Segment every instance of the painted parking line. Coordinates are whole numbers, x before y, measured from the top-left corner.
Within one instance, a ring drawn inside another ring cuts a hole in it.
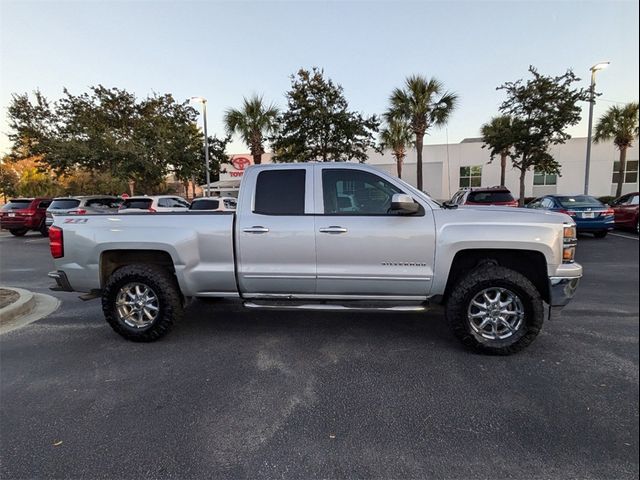
[[[609,235],[627,239],[639,241],[639,237],[634,237],[617,233],[609,233]]]

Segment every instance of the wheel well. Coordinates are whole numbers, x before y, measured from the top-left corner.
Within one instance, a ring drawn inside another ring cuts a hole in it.
[[[173,261],[169,253],[159,250],[109,250],[102,253],[100,261],[100,283],[102,288],[111,274],[120,267],[133,264],[150,264],[159,265],[166,269],[173,274],[175,274],[175,269]]]
[[[524,250],[473,249],[460,251],[456,254],[453,260],[449,274],[443,298],[445,302],[451,290],[463,274],[476,268],[486,263],[493,263],[513,270],[527,277],[535,286],[544,300],[548,303],[550,299],[546,260],[545,255],[538,251]]]

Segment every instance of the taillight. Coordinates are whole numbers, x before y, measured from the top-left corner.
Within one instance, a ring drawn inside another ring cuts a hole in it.
[[[68,212],[68,214],[72,214],[81,215],[87,214],[87,210],[85,209],[75,209],[77,210],[72,210]]]
[[[563,263],[573,263],[575,257],[575,253],[577,242],[577,229],[575,225],[569,225],[565,224],[563,230],[563,257],[562,259]]]
[[[603,216],[610,216],[615,215],[615,212],[612,208],[608,209],[603,212],[602,213]]]
[[[55,226],[50,226],[49,231],[50,250],[53,258],[60,258],[64,256],[63,233],[62,229]]]

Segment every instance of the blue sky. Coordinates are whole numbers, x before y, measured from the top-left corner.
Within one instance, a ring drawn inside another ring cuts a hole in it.
[[[368,2],[310,1],[286,2],[96,1],[72,2],[0,0],[0,109],[0,153],[8,150],[6,111],[12,92],[30,92],[39,87],[48,98],[59,98],[64,86],[77,94],[98,83],[125,88],[143,97],[151,92],[171,92],[178,100],[201,94],[208,99],[210,133],[223,134],[222,115],[226,107],[239,105],[244,95],[259,93],[280,106],[285,106],[284,93],[289,85],[289,75],[301,67],[322,66],[326,74],[342,85],[352,108],[368,114],[384,112],[389,94],[408,74],[417,73],[436,77],[460,96],[460,104],[446,129],[433,131],[425,143],[455,142],[478,135],[480,125],[496,113],[503,94],[494,89],[503,82],[523,77],[531,63],[543,73],[559,74],[572,67],[588,84],[588,67],[602,60],[611,60],[611,68],[598,74],[598,90],[604,94],[594,110],[598,116],[615,101],[626,102],[639,99],[638,59],[639,13],[637,1],[563,2],[485,2]],[[574,136],[586,136],[586,117],[581,124],[570,131]],[[239,141],[233,142],[229,154],[247,150]]]

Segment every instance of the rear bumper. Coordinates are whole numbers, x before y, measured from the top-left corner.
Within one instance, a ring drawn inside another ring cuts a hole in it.
[[[32,218],[18,217],[14,217],[10,218],[4,217],[0,222],[0,228],[8,230],[13,229],[20,229],[25,228],[32,229],[37,227],[34,227],[34,222]]]
[[[70,292],[74,291],[69,282],[65,273],[61,271],[53,271],[48,273],[48,276],[56,281],[56,285],[49,287],[52,291],[65,291]]]
[[[574,219],[576,222],[577,231],[582,232],[605,231],[614,229],[615,225],[615,221],[613,217],[609,217],[605,220],[585,221],[584,220]]]

